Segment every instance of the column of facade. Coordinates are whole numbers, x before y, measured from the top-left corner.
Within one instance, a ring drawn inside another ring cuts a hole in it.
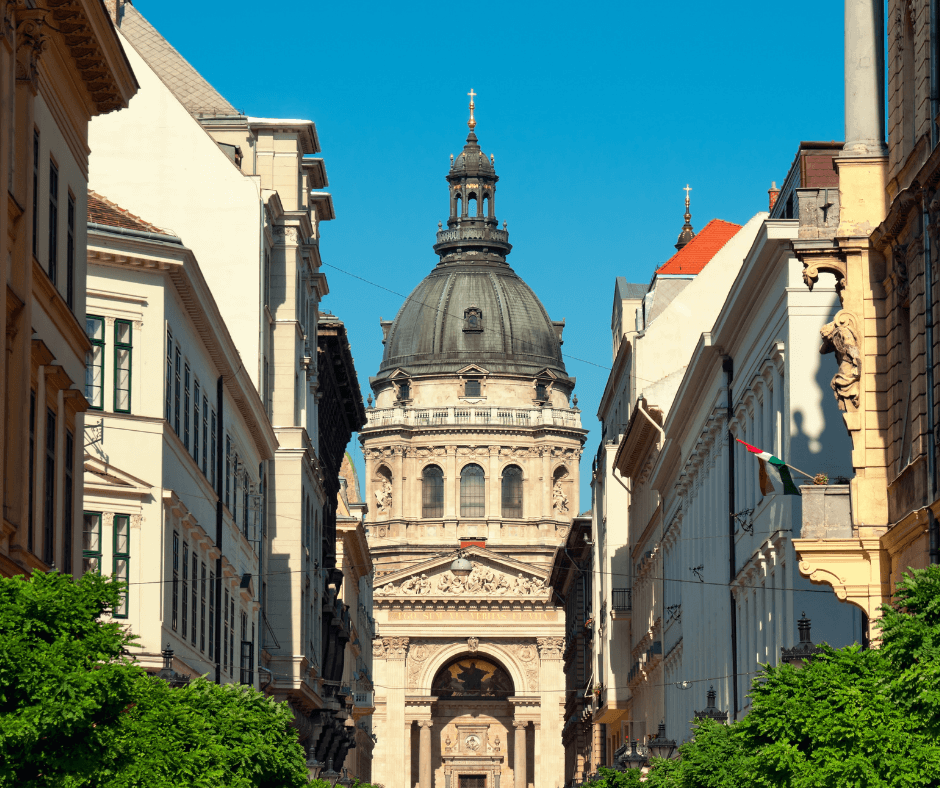
[[[419,729],[419,788],[433,788],[432,781],[432,753],[431,730],[434,724],[430,719],[417,721]],[[404,757],[408,757],[407,750]]]
[[[390,463],[392,474],[392,484],[393,488],[392,497],[392,504],[390,517],[401,519],[404,515],[403,497],[404,447],[402,446],[392,446],[392,457]]]
[[[502,516],[500,501],[501,491],[501,481],[499,471],[499,446],[489,446],[489,458],[487,472],[489,479],[486,513],[486,518],[497,518]]]
[[[389,773],[390,788],[411,788],[411,724],[405,720],[405,696],[406,676],[405,663],[409,641],[409,637],[390,637],[381,639],[381,646],[377,646],[374,655],[384,657],[385,663],[386,695],[386,724],[383,738],[387,739],[384,745],[385,752],[392,756],[386,763]]]
[[[525,720],[514,720],[512,724],[514,728],[514,760],[513,764],[514,782],[514,788],[527,788],[527,784],[526,775],[527,771],[526,756],[526,728],[529,722]]]
[[[884,140],[884,8],[880,0],[845,0],[844,72],[845,108],[845,156],[887,156],[887,150]]]
[[[450,488],[449,490],[445,488],[444,514],[446,519],[455,519],[459,510],[459,475],[457,471],[456,454],[456,449],[452,446],[446,446],[445,473],[447,484]]]
[[[552,503],[552,485],[550,461],[550,447],[543,446],[539,449],[541,457],[542,492],[541,495],[542,506],[541,517],[546,518],[551,517],[553,512]]]

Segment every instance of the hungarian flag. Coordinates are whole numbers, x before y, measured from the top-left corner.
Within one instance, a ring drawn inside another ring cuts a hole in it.
[[[793,481],[787,464],[777,457],[769,453],[740,440],[735,439],[757,458],[760,464],[759,477],[759,484],[762,495],[768,495],[774,493],[789,495],[800,495],[800,491]]]

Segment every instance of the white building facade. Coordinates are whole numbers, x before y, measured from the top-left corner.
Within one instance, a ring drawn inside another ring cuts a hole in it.
[[[122,212],[95,194],[90,194],[87,333],[92,346],[86,369],[85,395],[90,405],[86,426],[82,571],[113,575],[130,584],[123,603],[113,616],[127,621],[138,640],[137,659],[152,672],[163,667],[162,650],[173,650],[172,668],[182,675],[207,675],[216,681],[259,685],[258,656],[260,545],[263,531],[262,482],[264,462],[273,457],[277,439],[193,253],[179,239]]]

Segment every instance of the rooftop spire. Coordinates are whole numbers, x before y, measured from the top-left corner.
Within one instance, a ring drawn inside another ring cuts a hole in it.
[[[471,87],[471,91],[466,95],[470,96],[469,111],[470,109],[470,117],[468,122],[468,126],[472,132],[474,130],[476,123],[474,116],[474,108],[475,110],[474,97],[478,94],[476,94]]]
[[[695,237],[695,233],[691,224],[690,203],[689,192],[693,189],[688,185],[683,189],[686,193],[685,202],[684,224],[677,241],[675,248],[679,251]]]

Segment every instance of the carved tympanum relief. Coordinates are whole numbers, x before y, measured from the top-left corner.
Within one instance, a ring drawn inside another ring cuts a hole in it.
[[[379,587],[374,592],[375,597],[392,596],[459,596],[463,595],[494,596],[540,596],[548,591],[542,579],[537,577],[528,577],[520,572],[515,578],[478,564],[467,578],[458,577],[448,570],[430,579],[425,573],[406,578],[397,588],[393,582]]]

